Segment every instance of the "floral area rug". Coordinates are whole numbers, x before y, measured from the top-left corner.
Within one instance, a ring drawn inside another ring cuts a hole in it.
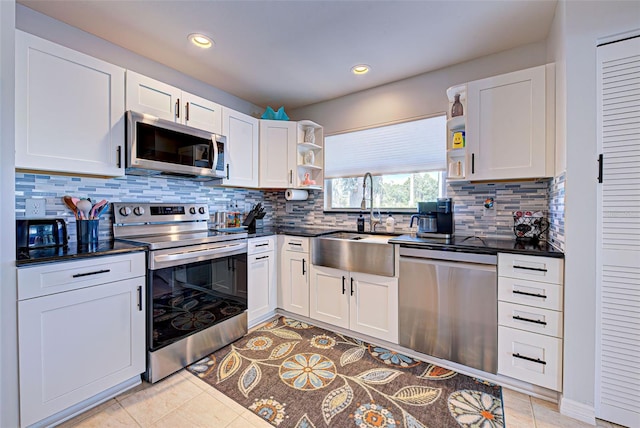
[[[471,427],[488,428],[504,426],[501,387],[402,355],[381,347],[319,328],[293,319],[282,317],[271,322],[233,343],[188,367],[189,371],[277,427],[315,428],[324,427],[367,427],[386,428],[405,427],[416,428]]]

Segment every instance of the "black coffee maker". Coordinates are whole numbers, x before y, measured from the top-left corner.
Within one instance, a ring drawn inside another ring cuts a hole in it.
[[[418,214],[411,215],[410,227],[413,226],[414,219],[417,220],[418,229],[416,233],[418,237],[449,239],[454,236],[454,225],[453,202],[451,198],[439,198],[436,201],[424,202],[418,202]]]

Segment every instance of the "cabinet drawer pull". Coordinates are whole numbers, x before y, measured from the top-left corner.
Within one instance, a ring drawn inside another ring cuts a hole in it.
[[[514,357],[544,365],[548,364],[546,362],[546,361],[541,360],[536,358],[536,359],[529,357],[523,356],[517,353],[514,353],[513,356]]]
[[[545,295],[533,293],[530,293],[517,290],[516,290],[511,291],[515,294],[525,295],[527,296],[536,297],[544,299],[545,299],[548,297]]]
[[[137,288],[138,300],[137,304],[139,311],[142,311],[142,286],[138,286]]]
[[[529,270],[533,271],[546,272],[549,270],[542,268],[527,267],[525,266],[514,265],[513,268],[516,269]]]
[[[301,248],[302,244],[300,243],[290,242],[289,245],[298,246],[300,246]]]
[[[266,243],[256,244],[255,247],[259,247],[268,246],[269,244],[267,241]]]
[[[105,270],[100,270],[91,272],[75,274],[71,277],[76,278],[87,276],[99,274],[106,273],[110,272],[110,269],[103,269]]]
[[[344,276],[342,276],[342,294],[344,295],[346,292],[346,288],[345,283],[346,277]]]
[[[350,293],[352,297],[354,293],[354,280],[352,277],[350,280]]]
[[[260,260],[269,258],[269,256],[268,255],[264,255],[266,256],[256,257],[256,260]]]
[[[543,325],[547,325],[547,322],[539,320],[525,318],[515,315],[511,317],[515,320],[524,321],[538,324]]]

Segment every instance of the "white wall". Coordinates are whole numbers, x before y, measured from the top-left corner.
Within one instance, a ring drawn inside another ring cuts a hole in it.
[[[143,57],[114,44],[21,5],[16,6],[16,28],[122,67],[161,81],[238,111],[254,116],[263,114],[264,107],[260,107],[200,81],[185,75],[169,67]]]
[[[604,37],[640,28],[640,1],[567,1],[565,30],[566,84],[566,154],[565,219],[566,258],[565,272],[565,364],[563,401],[568,400],[590,406],[594,405],[595,350],[596,254],[595,250],[597,173],[596,130],[597,105],[596,90],[596,47],[598,39]]]
[[[556,82],[555,100],[556,104],[555,131],[555,176],[558,176],[566,170],[566,62],[565,45],[566,31],[565,27],[566,19],[566,2],[562,1],[557,4],[554,20],[547,40],[547,62],[556,64],[555,70]]]
[[[15,233],[14,195],[15,189],[14,176],[14,35],[15,0],[0,0],[0,196],[0,222],[3,226],[0,242],[0,399],[0,427],[13,427],[18,425],[17,333],[15,257]]]
[[[332,100],[292,110],[289,115],[295,120],[309,119],[322,124],[326,135],[338,132],[444,112],[449,109],[445,90],[450,86],[495,75],[544,64],[546,63],[546,42],[539,42],[456,65]]]

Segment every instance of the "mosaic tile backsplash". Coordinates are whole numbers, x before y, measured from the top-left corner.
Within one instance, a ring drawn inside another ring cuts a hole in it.
[[[457,183],[447,184],[446,195],[454,199],[455,225],[455,234],[461,236],[486,236],[504,238],[514,238],[513,225],[513,211],[544,211],[548,216],[550,209],[550,183],[556,180],[543,180],[534,182],[519,182],[490,184],[480,183],[468,184]],[[279,224],[295,226],[310,226],[356,230],[357,213],[323,213],[324,202],[323,193],[319,191],[309,193],[309,200],[290,202],[293,213],[286,213],[286,202],[282,197],[266,196],[276,207],[276,217]],[[393,214],[397,232],[415,232],[418,227],[409,228],[411,214]],[[485,208],[485,199],[493,198],[493,208]],[[559,228],[556,228],[556,241],[562,232]],[[387,215],[383,210],[382,215],[383,222]],[[560,215],[556,210],[556,220],[559,221]],[[376,230],[384,231],[384,226]],[[369,216],[365,215],[366,223]]]
[[[16,173],[16,218],[23,218],[25,214],[25,200],[29,198],[46,198],[46,217],[61,217],[67,220],[70,239],[75,240],[75,216],[63,203],[62,198],[65,194],[81,198],[90,198],[95,202],[105,199],[111,202],[159,202],[168,203],[173,202],[204,203],[208,204],[210,213],[221,210],[229,211],[229,205],[237,206],[239,210],[245,211],[245,206],[250,207],[258,202],[263,202],[267,213],[264,219],[265,226],[274,223],[274,208],[265,200],[263,191],[209,186],[205,184],[188,180],[132,176],[105,179],[99,178]],[[112,236],[112,219],[111,206],[100,217],[99,239],[106,239]]]
[[[283,191],[265,191],[216,187],[188,180],[130,176],[106,179],[98,178],[16,173],[16,218],[25,217],[25,199],[30,198],[46,198],[46,216],[65,218],[69,224],[70,239],[75,239],[75,218],[62,202],[62,196],[90,197],[94,202],[105,198],[111,202],[180,202],[207,203],[211,213],[221,210],[229,210],[229,203],[243,210],[258,202],[262,202],[268,212],[263,224],[356,230],[357,213],[327,213],[323,211],[324,205],[323,193],[319,191],[309,192],[309,199],[305,201],[286,202]],[[453,183],[447,185],[447,196],[454,199],[456,234],[460,236],[473,235],[506,238],[514,238],[512,211],[547,211],[550,223],[548,241],[561,250],[564,250],[564,189],[565,177],[563,173],[554,179],[531,182],[485,184]],[[415,232],[416,226],[409,228],[411,214],[393,214],[396,221],[396,232],[404,233]],[[101,215],[100,237],[106,239],[112,237],[111,208]],[[493,208],[485,208],[484,203],[487,198],[494,198]],[[287,213],[287,203],[293,212]],[[387,215],[383,210],[382,216],[383,222]],[[365,220],[368,232],[368,213]],[[382,224],[377,231],[385,231]]]

